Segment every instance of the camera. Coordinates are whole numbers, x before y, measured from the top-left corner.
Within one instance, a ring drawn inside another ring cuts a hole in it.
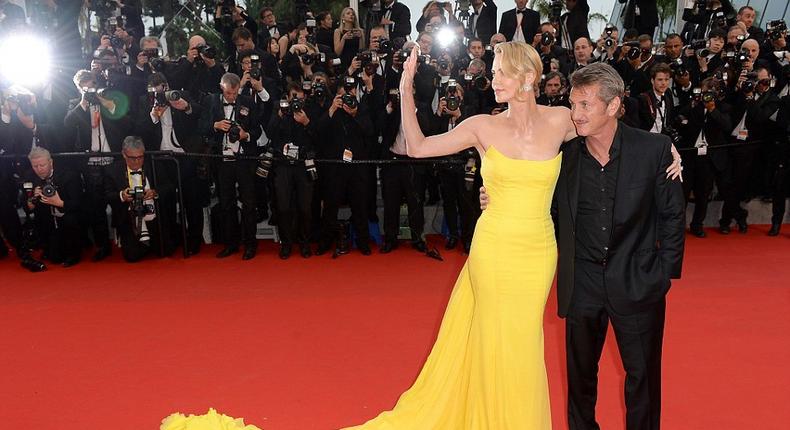
[[[779,40],[780,38],[784,37],[787,30],[787,26],[785,21],[781,19],[770,21],[767,26],[766,36],[773,41]]]
[[[273,154],[271,148],[267,146],[266,150],[259,160],[258,168],[257,166],[256,171],[256,176],[263,178],[268,178],[272,166],[273,160]]]
[[[450,62],[448,58],[444,56],[443,56],[439,58],[437,62],[437,66],[443,71],[445,71],[449,70],[450,66]]]
[[[552,33],[547,31],[542,33],[540,42],[542,46],[551,46],[555,41],[555,37]]]
[[[153,106],[158,107],[164,107],[169,106],[169,102],[178,100],[182,98],[182,92],[177,90],[160,91],[156,91],[152,88],[149,88],[149,95],[151,99]]]
[[[418,64],[428,64],[431,62],[431,58],[429,54],[423,54],[418,56],[417,61]],[[404,62],[409,58],[411,54],[411,50],[407,49],[400,50],[398,53],[402,62]]]
[[[701,94],[700,99],[705,103],[709,103],[714,101],[717,99],[717,95],[715,91],[709,90],[702,93]]]
[[[153,204],[146,204],[144,198],[145,190],[143,186],[135,186],[127,191],[128,195],[132,197],[132,201],[129,208],[133,215],[140,218],[155,213],[155,208]]]
[[[233,0],[218,0],[217,5],[220,9],[220,20],[223,26],[228,27],[233,26],[233,12],[236,6],[235,1]]]
[[[31,94],[23,93],[14,93],[16,94],[9,95],[6,99],[10,102],[15,102],[19,108],[24,114],[29,116],[35,114],[34,110],[32,98]]]
[[[624,45],[630,47],[626,55],[627,59],[631,61],[635,60],[640,58],[642,54],[642,51],[638,41],[625,42]]]
[[[50,198],[54,196],[57,192],[57,188],[50,182],[52,181],[46,181],[46,183],[42,186],[41,193],[44,197]]]
[[[446,110],[451,111],[456,111],[460,106],[460,99],[457,93],[457,84],[454,79],[450,79],[447,83],[445,102],[446,100]]]
[[[317,180],[318,176],[317,170],[315,164],[314,159],[310,158],[305,160],[305,167],[308,174],[313,181]]]
[[[681,140],[681,136],[679,132],[673,127],[667,125],[662,128],[661,133],[669,137],[674,146],[679,146]]]
[[[741,85],[741,91],[744,93],[750,93],[754,91],[758,83],[757,74],[753,72],[749,72],[751,73],[746,74],[746,79]]]
[[[379,62],[379,57],[377,53],[372,51],[365,51],[358,54],[356,58],[360,61],[361,65],[363,68],[370,64]]]
[[[379,39],[379,45],[378,52],[381,54],[385,54],[385,55],[391,52],[393,48],[392,42],[388,39],[384,38],[380,38],[382,39]]]
[[[719,10],[714,12],[710,19],[710,29],[723,28],[727,28],[727,19],[723,11]]]
[[[203,56],[210,59],[214,59],[217,54],[216,48],[212,46],[204,44],[201,44],[194,48],[201,54],[197,56],[195,60],[195,64],[202,65],[206,64],[202,57]]]
[[[563,5],[562,0],[552,0],[549,6],[549,12],[548,17],[550,22],[559,22],[562,13]]]
[[[674,60],[669,63],[669,66],[672,71],[674,77],[686,75],[688,72],[688,70],[681,59],[679,58]]]
[[[356,78],[352,76],[346,76],[343,82],[343,87],[346,93],[350,93],[353,89],[354,88],[356,88],[357,84]]]
[[[231,126],[226,133],[227,133],[229,143],[233,143],[238,142],[240,139],[241,128],[239,124],[235,121],[231,121]]]
[[[471,191],[475,188],[474,186],[475,178],[477,170],[477,165],[476,160],[471,153],[464,167],[464,183],[466,191]]]
[[[388,102],[395,106],[399,105],[400,101],[400,92],[398,88],[394,88],[389,90],[388,95]]]
[[[347,106],[352,109],[356,107],[358,103],[356,98],[353,94],[347,93],[341,96],[341,98],[343,103]]]
[[[611,36],[607,36],[604,41],[604,45],[606,49],[611,48],[614,46],[615,46],[616,42]]]
[[[250,55],[251,68],[249,72],[250,78],[256,80],[260,80],[262,75],[261,68],[261,63],[260,56],[256,54]]]
[[[304,100],[296,97],[291,99],[289,106],[290,107],[290,111],[294,113],[303,111],[304,107]]]
[[[83,94],[86,101],[91,105],[96,106],[100,105],[100,98],[105,98],[106,94],[106,89],[102,88],[98,89],[94,88],[83,88]]]
[[[326,95],[327,91],[327,87],[321,82],[317,81],[311,84],[311,96],[317,98],[322,98]]]

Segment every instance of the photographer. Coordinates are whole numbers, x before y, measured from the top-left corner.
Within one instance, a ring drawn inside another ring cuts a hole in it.
[[[647,34],[652,38],[654,34],[655,30],[658,25],[658,9],[655,0],[618,0],[621,4],[626,3],[621,12],[621,16],[624,29],[635,29],[640,34]]]
[[[774,188],[772,198],[772,224],[767,235],[772,236],[778,236],[781,228],[782,222],[785,216],[786,208],[786,201],[790,184],[790,84],[788,84],[777,93],[780,98],[780,107],[777,116],[777,123],[780,127],[784,125],[784,133],[780,133],[776,142],[775,156],[777,161],[773,174],[774,182]]]
[[[411,31],[410,11],[407,6],[394,0],[381,0],[381,9],[375,18],[379,25],[384,26],[391,39],[405,39],[410,35]]]
[[[746,233],[748,229],[747,220],[748,212],[740,206],[740,202],[750,199],[756,191],[750,188],[755,171],[759,172],[764,171],[767,166],[760,166],[760,170],[755,170],[755,157],[759,155],[761,147],[770,147],[783,131],[775,124],[780,101],[772,87],[773,78],[766,67],[757,67],[754,72],[740,76],[736,86],[737,92],[732,97],[734,107],[732,116],[735,126],[730,136],[730,143],[739,143],[744,145],[730,148],[730,157],[732,161],[732,173],[728,181],[732,188],[734,205],[732,213],[721,221],[721,232],[725,234],[729,232],[729,225],[734,218],[741,233]],[[760,143],[769,145],[754,145]],[[755,190],[760,193],[765,190]]]
[[[655,133],[660,133],[665,134],[672,139],[674,144],[678,144],[675,138],[675,131],[672,125],[674,121],[675,112],[675,108],[672,96],[670,91],[668,91],[672,77],[672,71],[668,65],[663,63],[658,63],[650,69],[652,89],[639,95],[639,108],[640,128]]]
[[[81,250],[79,219],[82,194],[82,184],[79,175],[67,169],[54,169],[54,163],[48,150],[37,147],[32,149],[28,156],[34,174],[30,180],[33,191],[32,198],[28,200],[26,210],[34,213],[34,223],[36,235],[44,250],[43,258],[55,264],[62,264],[65,268],[79,263]]]
[[[184,92],[170,90],[166,77],[160,73],[153,73],[148,82],[149,94],[139,102],[140,108],[135,129],[139,131],[147,149],[155,151],[169,151],[175,154],[206,152],[202,140],[197,131],[201,108]],[[209,190],[205,179],[198,175],[199,166],[204,160],[188,157],[180,157],[178,161],[182,177],[181,187],[178,191],[182,194],[185,207],[180,209],[186,213],[187,229],[187,255],[194,255],[198,253],[203,240],[203,202]],[[178,185],[176,164],[169,161],[156,161],[157,180],[164,177],[169,184]],[[167,223],[169,231],[177,231],[175,199],[171,199],[160,206],[163,223]]]
[[[291,46],[283,59],[282,68],[287,83],[300,83],[310,79],[314,72],[326,72],[326,54],[319,52],[318,48],[308,42],[304,41]]]
[[[561,42],[561,46],[566,49],[570,49],[574,46],[572,42],[577,40],[582,37],[590,38],[588,27],[588,17],[590,8],[586,0],[565,0],[565,6],[568,11],[560,16],[558,31],[558,38]]]
[[[586,37],[581,37],[574,42],[574,58],[569,71],[568,75],[577,70],[590,64],[596,60],[592,57],[593,47],[590,39]]]
[[[374,72],[379,75],[384,76],[386,75],[386,70],[391,66],[391,62],[394,55],[395,49],[392,41],[387,38],[387,31],[385,27],[381,25],[370,28],[370,51],[376,53],[378,58],[377,62],[378,66]],[[353,73],[350,68],[354,66],[354,61],[349,68],[349,72]],[[361,64],[357,64],[357,68],[361,66]]]
[[[747,39],[750,38],[754,39],[760,44],[762,44],[765,37],[764,31],[758,27],[754,25],[754,23],[756,16],[756,12],[754,8],[750,6],[742,6],[738,11],[736,18],[736,24],[740,26],[745,30]]]
[[[596,48],[593,53],[593,57],[600,62],[605,62],[615,67],[617,62],[621,59],[620,52],[620,47],[618,43],[619,37],[619,30],[614,24],[607,24],[602,34],[596,42]]]
[[[249,31],[250,35],[258,35],[258,26],[254,19],[247,14],[246,10],[241,7],[237,6],[234,0],[218,0],[215,11],[214,23],[214,27],[217,32],[221,34],[223,42],[225,42],[226,52],[233,54],[235,49],[233,37],[234,31],[240,28],[244,28]]]
[[[0,126],[3,130],[3,135],[7,142],[6,153],[23,156],[29,154],[34,147],[43,147],[57,153],[61,150],[61,145],[53,130],[41,120],[44,116],[38,105],[36,96],[25,88],[17,86],[13,86],[2,92],[1,121]],[[20,175],[24,176],[30,173],[30,166],[26,159],[18,159],[13,161],[12,171]]]
[[[694,194],[694,210],[690,225],[690,232],[697,237],[702,238],[706,236],[703,228],[714,180],[724,201],[722,216],[727,218],[738,203],[731,198],[731,187],[726,182],[731,161],[727,149],[714,147],[728,143],[728,135],[733,126],[730,105],[722,99],[721,88],[722,84],[713,78],[707,78],[701,84],[689,104],[681,107],[678,114],[678,128],[683,138],[678,146],[681,151],[685,171],[683,187],[686,200],[688,203],[690,194]]]
[[[262,7],[259,13],[259,20],[258,24],[259,30],[257,36],[257,44],[263,47],[267,46],[271,40],[279,41],[281,36],[287,34],[287,30],[282,26],[277,24],[277,18],[272,7]]]
[[[463,78],[464,88],[464,103],[468,106],[469,112],[484,113],[490,113],[497,107],[494,92],[491,86],[491,76],[487,71],[485,61],[478,59],[471,61],[467,70]]]
[[[456,164],[450,165],[441,165],[437,167],[445,219],[449,230],[449,236],[445,245],[445,249],[456,249],[460,237],[465,254],[469,252],[475,224],[480,214],[478,202],[479,198],[478,191],[482,184],[482,180],[478,172],[481,161],[474,151],[463,151],[460,155],[468,162],[464,167]],[[439,102],[432,121],[433,134],[443,133],[453,129],[470,116],[469,112],[464,111],[464,90],[451,79],[447,84],[442,86]],[[461,223],[459,227],[459,214]]]
[[[549,71],[552,60],[557,60],[560,65],[560,69],[564,74],[569,72],[571,68],[571,62],[568,56],[568,51],[556,44],[557,40],[555,36],[556,31],[554,27],[551,23],[545,22],[540,26],[540,33],[535,35],[532,45],[537,50],[541,57],[544,71]]]
[[[222,235],[226,247],[217,254],[217,258],[224,258],[238,252],[240,241],[245,247],[242,259],[249,260],[255,257],[257,251],[256,226],[255,160],[236,159],[237,156],[258,156],[257,142],[262,133],[259,114],[252,98],[239,94],[241,79],[235,74],[227,73],[222,76],[220,84],[223,93],[208,95],[201,104],[203,109],[200,121],[199,134],[208,137],[211,146],[214,151],[225,156],[218,164],[218,177],[217,181],[223,224]],[[236,216],[238,199],[242,202],[240,227]],[[238,185],[238,197],[236,190]]]
[[[174,249],[171,232],[158,211],[159,202],[163,200],[172,200],[172,186],[161,177],[154,179],[150,163],[145,161],[145,147],[141,137],[129,136],[124,139],[122,152],[124,160],[115,162],[107,168],[107,178],[104,191],[106,199],[111,202],[113,225],[116,229],[124,260],[131,263],[139,261],[152,252],[162,257],[171,255]]]
[[[80,70],[75,74],[73,81],[82,98],[71,100],[69,110],[64,119],[67,149],[82,152],[100,153],[121,152],[122,136],[126,136],[131,124],[130,118],[118,111],[115,99],[118,95],[97,87],[95,75],[87,70]],[[104,195],[105,183],[104,168],[113,162],[113,158],[108,156],[94,156],[82,160],[81,171],[85,185],[87,197],[85,204],[86,217],[91,226],[94,243],[97,248],[92,261],[99,261],[109,256],[111,251],[106,213],[108,202]]]
[[[352,222],[357,241],[357,247],[363,255],[370,255],[367,205],[368,201],[367,193],[373,191],[368,189],[368,181],[369,167],[364,165],[342,165],[333,163],[321,166],[321,192],[324,204],[323,208],[321,236],[316,254],[320,255],[329,250],[334,242],[338,241],[337,254],[349,253],[348,244],[344,241],[338,220],[339,205],[347,198],[352,212]],[[317,127],[319,134],[327,137],[323,141],[317,142],[319,158],[348,161],[368,159],[370,141],[374,134],[374,126],[370,112],[367,97],[363,97],[357,92],[358,84],[356,78],[347,75],[342,82],[330,108],[319,120]]]
[[[567,80],[563,74],[559,72],[550,72],[544,76],[542,93],[536,100],[537,104],[547,106],[564,106],[570,108],[567,92],[568,90],[568,84]]]
[[[312,255],[309,243],[312,216],[311,212],[315,181],[318,177],[314,161],[315,155],[314,143],[317,137],[316,126],[305,109],[305,93],[300,85],[293,83],[288,87],[287,98],[281,101],[279,109],[272,117],[268,127],[268,135],[271,140],[271,148],[275,161],[273,182],[278,214],[281,245],[279,255],[281,259],[289,259],[294,241],[298,242],[301,256],[306,259]]]
[[[247,50],[239,52],[239,59],[241,79],[241,94],[249,97],[253,99],[262,119],[266,119],[270,118],[273,112],[274,100],[279,100],[280,90],[276,80],[268,77],[262,69],[261,58],[256,50]]]
[[[202,36],[196,35],[190,38],[186,58],[182,58],[174,68],[172,74],[168,76],[171,88],[185,90],[199,99],[208,94],[216,94],[220,92],[219,83],[224,71],[223,66],[216,61],[217,49],[208,45]]]
[[[688,34],[687,40],[709,38],[710,32],[717,29],[723,31],[735,23],[735,10],[729,0],[695,0],[693,7],[684,9],[682,18],[686,23],[686,27],[684,27],[684,34]]]

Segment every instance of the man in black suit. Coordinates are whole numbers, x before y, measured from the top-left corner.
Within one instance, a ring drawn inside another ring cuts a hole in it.
[[[252,98],[239,94],[241,79],[236,74],[226,73],[221,79],[222,94],[209,94],[202,103],[203,109],[199,125],[199,134],[209,138],[213,151],[225,156],[218,164],[218,184],[223,223],[223,236],[226,247],[217,254],[217,258],[224,258],[238,252],[240,240],[245,245],[243,259],[248,260],[255,257],[257,249],[255,209],[256,209],[255,174],[256,164],[254,160],[237,159],[236,156],[257,156],[257,141],[262,133],[259,113]],[[242,203],[240,228],[236,216],[237,202],[240,198]],[[238,183],[238,200],[236,189]]]
[[[472,12],[469,18],[467,32],[467,37],[471,39],[476,37],[487,43],[490,39],[497,29],[497,7],[493,0],[471,0]]]
[[[558,34],[558,38],[562,47],[566,49],[573,49],[573,43],[581,37],[590,38],[588,27],[588,17],[590,8],[586,0],[566,0],[565,4],[568,11],[560,17],[560,22]]]
[[[624,82],[610,65],[595,63],[571,75],[571,93],[572,117],[579,137],[562,145],[563,161],[555,192],[553,208],[558,234],[559,260],[557,291],[559,316],[566,318],[566,338],[568,385],[568,421],[570,430],[600,429],[595,419],[598,365],[610,321],[613,327],[626,374],[625,389],[626,429],[659,429],[661,393],[661,361],[666,297],[671,279],[681,277],[685,224],[683,195],[680,182],[667,179],[667,166],[673,165],[672,145],[666,136],[648,133],[625,125],[617,120],[624,91]],[[485,207],[489,196],[481,196],[481,204]]]
[[[129,129],[130,121],[127,115],[123,115],[117,107],[115,99],[119,94],[110,92],[97,92],[96,76],[88,70],[80,70],[75,75],[73,81],[83,97],[71,101],[69,110],[64,119],[66,137],[64,141],[66,149],[81,152],[101,153],[120,152],[123,138]],[[81,171],[84,180],[87,195],[85,209],[87,219],[91,225],[94,243],[97,248],[92,261],[99,261],[107,257],[111,251],[106,215],[107,202],[104,192],[104,168],[113,163],[113,158],[106,156],[93,156],[83,162]]]
[[[407,6],[394,0],[383,0],[381,4],[381,9],[376,17],[379,24],[385,26],[387,29],[391,40],[398,38],[405,40],[411,33],[410,11]]]
[[[135,129],[139,131],[147,149],[154,151],[169,151],[175,154],[192,153],[205,153],[204,145],[197,131],[200,114],[200,106],[185,92],[170,91],[166,77],[160,73],[154,73],[148,80],[149,94],[139,102],[140,108]],[[208,184],[198,176],[199,159],[191,157],[178,157],[179,164],[182,176],[181,189],[177,190],[183,197],[187,231],[187,255],[197,254],[203,241],[203,201],[208,192]],[[178,184],[176,165],[171,160],[156,161],[157,176],[164,176],[170,184]],[[161,205],[163,220],[172,231],[176,231],[176,212],[175,199],[171,199],[168,205]]]
[[[627,29],[636,28],[639,34],[647,34],[652,37],[658,24],[658,14],[656,2],[653,0],[619,0],[620,3],[627,3],[622,12],[623,21],[624,23],[623,28]]]
[[[522,41],[527,43],[531,43],[540,26],[540,17],[539,13],[526,7],[527,0],[515,0],[516,8],[507,11],[503,13],[498,32],[504,34],[508,41]]]
[[[145,148],[142,138],[128,135],[123,142],[123,161],[117,161],[106,168],[105,196],[112,206],[113,227],[116,228],[124,260],[128,262],[138,262],[152,252],[161,256],[171,255],[174,248],[170,233],[158,209],[162,200],[172,200],[172,188],[163,177],[154,178],[150,163],[145,161]]]
[[[654,133],[668,133],[667,127],[672,127],[675,114],[675,107],[671,92],[669,91],[669,86],[672,79],[672,71],[668,65],[664,63],[658,63],[650,69],[652,89],[639,95],[639,108],[640,128]]]

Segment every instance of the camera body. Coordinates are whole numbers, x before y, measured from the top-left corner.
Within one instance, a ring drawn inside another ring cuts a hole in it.
[[[284,115],[293,115],[293,113],[299,112],[303,111],[305,103],[303,99],[297,98],[293,98],[289,101],[286,99],[282,99],[279,104],[280,108]]]
[[[260,80],[262,76],[261,67],[261,63],[260,56],[256,54],[250,55],[251,68],[249,72],[250,78],[256,80]]]
[[[357,97],[350,93],[346,93],[341,96],[342,102],[347,106],[352,109],[357,107],[358,103],[356,98]]]
[[[128,190],[128,194],[132,199],[129,208],[132,214],[136,217],[143,217],[155,213],[155,208],[153,204],[146,204],[144,198],[145,190],[143,186],[136,186]]]
[[[360,62],[363,69],[370,64],[374,63],[378,64],[379,60],[379,56],[376,52],[372,51],[364,51],[357,55],[357,58]]]
[[[319,99],[324,97],[327,93],[328,89],[327,89],[326,85],[320,82],[314,82],[311,86],[311,97]]]
[[[215,59],[217,52],[216,48],[212,46],[205,44],[201,44],[195,48],[199,54],[195,60],[195,64],[201,66],[205,65],[205,60],[201,57],[204,56],[210,59]]]
[[[18,105],[20,109],[24,114],[29,116],[35,114],[32,100],[32,96],[29,94],[17,94],[8,95],[7,100],[10,102],[14,102]]]
[[[552,33],[547,31],[548,32],[543,32],[541,36],[541,42],[540,40],[541,45],[547,47],[552,45],[555,41],[555,37]]]
[[[182,98],[182,94],[180,90],[155,91],[149,90],[149,93],[153,106],[158,107],[165,107],[169,106],[169,102],[178,100]]]
[[[780,38],[785,37],[787,30],[787,26],[785,21],[781,19],[770,21],[767,26],[766,37],[773,41],[779,40]]]
[[[627,46],[630,48],[626,54],[626,58],[631,61],[633,61],[640,58],[642,54],[642,51],[638,41],[631,41],[623,43],[623,46]]]
[[[400,101],[400,92],[398,88],[393,88],[388,91],[388,95],[387,99],[389,103],[390,103],[395,107],[399,105]]]
[[[380,55],[386,55],[392,52],[393,48],[392,42],[388,39],[384,38],[380,38],[382,39],[379,39],[379,47],[377,51]]]
[[[226,133],[228,137],[228,141],[232,143],[238,142],[240,139],[240,135],[241,129],[240,125],[236,122],[235,121],[231,121],[231,126]]]
[[[418,56],[417,63],[420,64],[430,64],[431,58],[429,54],[423,54]],[[401,61],[404,62],[410,57],[411,51],[407,49],[402,50],[398,51],[397,55],[399,55]]]
[[[459,109],[461,100],[457,92],[457,83],[454,79],[450,79],[447,83],[445,100],[446,102],[446,110],[451,111],[455,111]]]
[[[47,180],[41,189],[41,194],[45,197],[50,198],[54,196],[57,192],[57,187],[49,180]]]
[[[83,92],[85,100],[91,105],[96,106],[100,106],[100,98],[106,98],[106,89],[102,88],[97,89],[95,88],[83,88]]]
[[[257,166],[256,171],[256,176],[263,178],[268,178],[272,167],[273,161],[273,153],[271,147],[267,146],[265,151],[259,160],[258,168]]]

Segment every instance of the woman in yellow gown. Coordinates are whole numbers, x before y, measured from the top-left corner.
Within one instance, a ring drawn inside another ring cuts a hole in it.
[[[477,223],[469,257],[454,287],[434,346],[413,386],[402,394],[395,407],[364,424],[350,429],[381,430],[504,430],[509,429],[542,430],[552,428],[543,342],[543,314],[556,267],[557,251],[550,207],[561,164],[560,144],[577,135],[567,109],[538,106],[535,101],[534,86],[543,72],[540,57],[531,46],[520,42],[506,42],[495,46],[492,83],[498,103],[508,103],[508,110],[496,116],[480,115],[469,118],[447,133],[425,138],[417,124],[412,88],[418,52],[416,46],[405,64],[401,82],[402,125],[410,157],[426,157],[446,155],[474,146],[483,154],[482,177],[491,202]]]

